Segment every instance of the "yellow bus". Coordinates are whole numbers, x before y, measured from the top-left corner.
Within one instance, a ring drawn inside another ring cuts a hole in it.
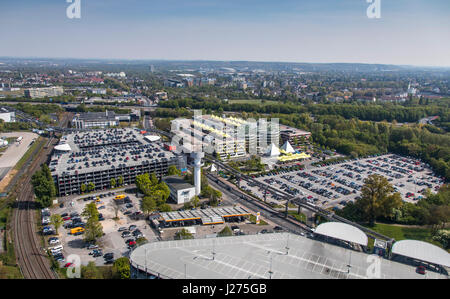
[[[77,227],[72,229],[71,228],[70,233],[73,235],[82,233],[86,230],[82,227]]]
[[[117,195],[115,196],[115,200],[121,200],[125,198],[127,196],[123,194],[119,194],[121,195]]]

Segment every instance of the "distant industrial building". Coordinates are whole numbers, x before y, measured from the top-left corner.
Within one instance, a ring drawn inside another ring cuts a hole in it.
[[[112,187],[112,179],[116,179],[117,185],[121,179],[123,184],[133,184],[137,175],[148,173],[154,173],[160,178],[167,175],[169,166],[174,165],[179,168],[183,160],[182,156],[177,155],[170,151],[166,150],[160,141],[151,142],[142,135],[138,130],[126,128],[127,129],[116,129],[98,130],[68,134],[62,137],[60,144],[56,146],[49,166],[56,186],[60,196],[81,193],[83,184],[88,188],[90,182],[94,184],[93,190],[101,190]]]
[[[64,91],[63,87],[53,86],[54,87],[36,88],[25,89],[24,92],[25,97],[30,98],[37,98],[52,97],[59,96],[63,95]]]
[[[183,204],[189,202],[195,195],[195,187],[188,183],[182,178],[178,176],[170,176],[163,179],[165,183],[166,183],[170,190],[170,199],[177,204]]]
[[[71,124],[73,128],[81,129],[98,128],[103,128],[114,127],[119,125],[121,121],[134,121],[139,120],[139,116],[135,114],[120,115],[115,113],[114,111],[108,111],[103,112],[95,112],[77,113],[72,120]]]

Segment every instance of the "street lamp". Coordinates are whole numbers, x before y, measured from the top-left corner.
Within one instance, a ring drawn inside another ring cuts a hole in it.
[[[273,273],[272,268],[273,254],[272,256],[271,251],[266,252],[270,255],[270,268],[268,274],[269,272],[269,279],[272,279],[272,275]]]

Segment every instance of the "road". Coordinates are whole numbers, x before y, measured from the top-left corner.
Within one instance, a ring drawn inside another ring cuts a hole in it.
[[[293,222],[292,220],[284,218],[284,214],[271,208],[266,206],[255,199],[250,199],[250,197],[234,188],[230,189],[226,188],[223,184],[216,183],[217,178],[210,174],[205,173],[208,179],[208,183],[213,187],[219,190],[229,198],[238,203],[254,211],[259,211],[261,215],[277,225],[282,227],[286,230],[296,234],[299,234],[308,232],[311,230],[305,225],[301,224],[298,222]],[[246,196],[247,200],[241,197]]]

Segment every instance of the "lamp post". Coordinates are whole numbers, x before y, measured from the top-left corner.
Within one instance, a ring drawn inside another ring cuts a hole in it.
[[[268,274],[269,272],[269,279],[272,279],[272,273],[273,275],[272,266],[273,254],[272,256],[271,251],[266,252],[270,255],[270,268]]]

